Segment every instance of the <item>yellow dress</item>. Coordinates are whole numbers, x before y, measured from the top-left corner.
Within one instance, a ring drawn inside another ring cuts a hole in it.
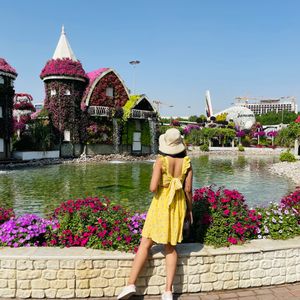
[[[190,159],[187,155],[183,159],[181,176],[177,178],[173,177],[169,174],[168,158],[164,156],[158,156],[162,161],[162,172],[161,181],[148,211],[142,233],[142,237],[150,238],[155,242],[161,244],[168,244],[175,245],[181,242],[183,238],[182,234],[183,230],[184,221],[186,213],[186,197],[183,189],[183,185],[187,172],[190,167]]]

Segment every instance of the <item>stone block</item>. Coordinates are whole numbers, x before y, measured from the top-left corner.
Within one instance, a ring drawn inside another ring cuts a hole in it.
[[[215,263],[218,264],[225,264],[227,260],[226,256],[224,255],[217,255],[215,258]]]
[[[87,279],[83,279],[85,280],[76,280],[76,289],[88,289],[90,287],[89,284],[89,280]]]
[[[245,279],[249,279],[250,277],[250,271],[241,271],[240,274],[240,279],[245,280]]]
[[[24,270],[18,270],[16,276],[17,274],[17,280],[23,280],[30,279],[28,280],[37,279],[41,278],[42,272],[41,270],[32,270],[28,271]]]
[[[203,258],[201,257],[190,257],[188,260],[188,265],[191,266],[202,264],[203,264]]]
[[[250,280],[252,288],[253,287],[257,287],[262,286],[262,279],[260,278],[256,278],[252,279],[252,277]]]
[[[92,288],[91,290],[90,288],[90,297],[94,298],[103,297],[104,293],[102,289],[98,288],[96,289]]]
[[[101,272],[101,277],[108,278],[114,278],[115,276],[116,270],[114,269],[102,269]]]
[[[90,292],[92,292],[88,289],[76,289],[75,294],[77,299],[78,298],[88,298],[90,296]]]
[[[210,264],[215,262],[215,257],[213,256],[205,256],[207,257],[203,257],[203,263],[206,264]]]
[[[55,299],[56,297],[57,290],[55,289],[46,289],[45,292],[45,296],[46,298]]]
[[[237,254],[231,254],[227,255],[227,262],[239,262],[239,255]]]
[[[109,279],[109,286],[118,287],[126,286],[125,285],[125,279],[123,278],[116,278],[112,279]]]
[[[233,275],[232,272],[226,272],[218,274],[218,280],[225,281],[229,281],[233,279]]]
[[[17,263],[17,270],[32,270],[33,268],[33,261],[31,260],[18,260]]]
[[[60,289],[58,290],[57,291],[56,298],[74,298],[75,296],[75,290],[73,289]]]
[[[296,273],[296,266],[290,266],[292,267],[287,267],[286,270],[287,275],[297,274]]]
[[[156,275],[155,275],[151,277],[150,278],[148,282],[149,287],[150,286],[157,285],[157,286],[162,285],[165,283],[165,277]]]
[[[242,262],[249,261],[253,260],[253,254],[249,253],[250,254],[240,254],[240,260],[238,261]]]
[[[101,269],[105,267],[105,261],[103,260],[97,260],[93,261],[93,268],[97,269]]]
[[[119,261],[119,267],[131,267],[133,262],[132,260],[123,260]]]
[[[272,277],[271,282],[272,285],[281,284],[285,282],[285,276],[274,276],[276,277]]]
[[[279,259],[281,258],[277,259],[279,258],[275,259],[272,261],[272,268],[276,268],[283,267],[287,264],[286,263],[285,259]]]
[[[32,289],[38,290],[42,290],[46,289],[50,287],[50,282],[48,280],[44,279],[34,279],[32,280],[31,281],[31,285]]]
[[[214,273],[220,273],[224,271],[224,264],[219,264],[215,263],[210,266],[210,271]]]
[[[47,268],[47,261],[45,260],[37,260],[33,261],[33,268],[37,270],[43,270]]]
[[[260,268],[264,269],[268,269],[272,268],[272,261],[270,260],[264,260],[260,262]]]
[[[224,283],[222,281],[219,281],[211,283],[213,284],[213,290],[222,290],[223,288]]]
[[[162,276],[166,276],[166,270],[164,266],[158,266],[156,269],[156,273],[155,274]]]
[[[53,280],[57,279],[57,275],[58,271],[56,270],[43,270],[42,273],[42,278],[49,280]]]
[[[107,287],[103,289],[104,295],[104,296],[109,297],[111,297],[115,295],[115,287]]]
[[[0,270],[0,279],[15,279],[16,277],[16,271],[11,269],[2,269],[4,270]]]
[[[295,274],[290,274],[286,275],[286,282],[289,283],[296,282],[297,280],[297,275]]]
[[[265,275],[268,276],[272,277],[279,276],[280,274],[280,269],[278,268],[271,268],[273,269],[265,270]]]
[[[238,288],[238,281],[232,280],[228,281],[225,281],[223,287],[225,289],[234,289]]]
[[[75,277],[75,270],[67,270],[63,269],[65,270],[59,270],[57,274],[57,278],[60,279],[74,279]]]
[[[93,288],[103,288],[108,287],[109,282],[108,279],[100,277],[101,278],[98,278],[90,279],[90,287]]]
[[[67,288],[67,280],[52,280],[54,281],[50,281],[50,288],[58,289],[62,289]]]
[[[1,268],[4,269],[15,269],[16,267],[16,260],[12,260],[6,259],[5,260],[1,260]]]
[[[130,273],[130,270],[132,269],[128,268],[120,268],[116,270],[116,277],[120,278],[121,276],[121,278],[124,277],[128,277]]]
[[[46,264],[47,264],[47,269],[55,270],[59,270],[59,260],[48,260]]]
[[[208,264],[204,264],[204,265],[188,266],[188,275],[192,275],[196,274],[207,273],[210,269],[210,265]]]
[[[266,273],[264,270],[258,269],[254,269],[256,270],[251,270],[250,273],[250,278],[261,278],[265,277]]]
[[[8,280],[6,279],[0,279],[0,289],[3,288],[7,288],[8,286]]]
[[[17,280],[17,289],[30,289],[31,287],[31,281],[29,280]]]
[[[189,275],[188,278],[188,283],[191,284],[195,284],[200,283],[200,275]]]
[[[73,279],[68,279],[67,282],[67,288],[70,289],[75,289],[75,278]]]
[[[238,288],[247,288],[251,286],[251,281],[248,279],[244,279],[239,281]]]
[[[16,295],[17,298],[26,299],[26,298],[30,298],[31,296],[31,290],[17,290]]]
[[[75,273],[76,279],[88,279],[95,278],[100,276],[100,270],[88,269],[84,270],[75,270]]]
[[[279,250],[281,251],[276,251],[274,255],[275,258],[285,258],[286,256],[286,251],[284,250]]]
[[[77,260],[75,263],[75,268],[78,270],[92,269],[93,268],[93,264],[91,260]]]
[[[16,280],[14,279],[9,279],[8,282],[8,288],[12,289],[16,289]]]
[[[111,269],[117,269],[118,267],[118,261],[116,260],[107,260],[106,263],[106,268]]]
[[[239,263],[233,262],[229,263],[226,263],[225,266],[224,270],[227,271],[234,271],[238,270],[239,266]]]
[[[218,280],[218,275],[214,273],[208,272],[210,273],[206,273],[202,274],[201,275],[200,279],[201,283],[214,282]]]
[[[63,269],[74,269],[75,267],[75,260],[61,260],[60,263],[60,268]]]
[[[262,285],[264,286],[271,285],[271,277],[264,277],[266,278],[262,278],[261,281]]]
[[[152,295],[156,295],[160,294],[160,290],[159,287],[155,286],[149,286],[147,289],[147,294]]]
[[[34,298],[40,299],[45,297],[45,291],[41,289],[35,289],[37,290],[32,290],[31,293],[31,297]]]

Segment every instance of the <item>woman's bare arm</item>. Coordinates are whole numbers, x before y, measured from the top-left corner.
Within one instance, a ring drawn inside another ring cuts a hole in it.
[[[160,181],[161,178],[162,162],[160,158],[157,158],[153,168],[152,176],[149,189],[150,189],[151,192],[155,193],[157,191]]]
[[[187,205],[187,216],[189,219],[191,223],[193,223],[192,208],[192,186],[193,174],[192,167],[189,168],[191,169],[189,169],[185,180],[184,189],[186,197]]]

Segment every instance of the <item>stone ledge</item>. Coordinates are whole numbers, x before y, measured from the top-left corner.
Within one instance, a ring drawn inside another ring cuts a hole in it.
[[[64,298],[111,297],[117,295],[125,284],[129,274],[134,255],[122,252],[96,250],[77,247],[70,248],[34,247],[26,248],[0,248],[0,298]],[[285,241],[263,240],[254,240],[242,246],[235,246],[220,248],[215,248],[199,244],[183,244],[177,246],[179,256],[174,284],[174,293],[193,293],[273,285],[296,282],[300,282],[300,237]],[[137,282],[137,291],[139,295],[147,294],[152,295],[159,294],[164,290],[165,278],[165,263],[162,246],[156,245],[152,249],[149,259]]]

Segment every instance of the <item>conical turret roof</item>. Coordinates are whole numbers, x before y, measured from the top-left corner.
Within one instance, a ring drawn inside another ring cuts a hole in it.
[[[53,56],[52,59],[47,62],[40,75],[41,79],[45,80],[52,79],[74,79],[82,81],[87,81],[88,79],[80,61],[77,60],[74,54],[68,41],[64,29],[63,25],[60,38]]]
[[[74,61],[78,61],[77,60],[71,47],[68,41],[64,28],[64,26],[62,26],[61,36],[60,37],[56,48],[54,54],[52,58],[55,59],[59,59],[68,58]]]

